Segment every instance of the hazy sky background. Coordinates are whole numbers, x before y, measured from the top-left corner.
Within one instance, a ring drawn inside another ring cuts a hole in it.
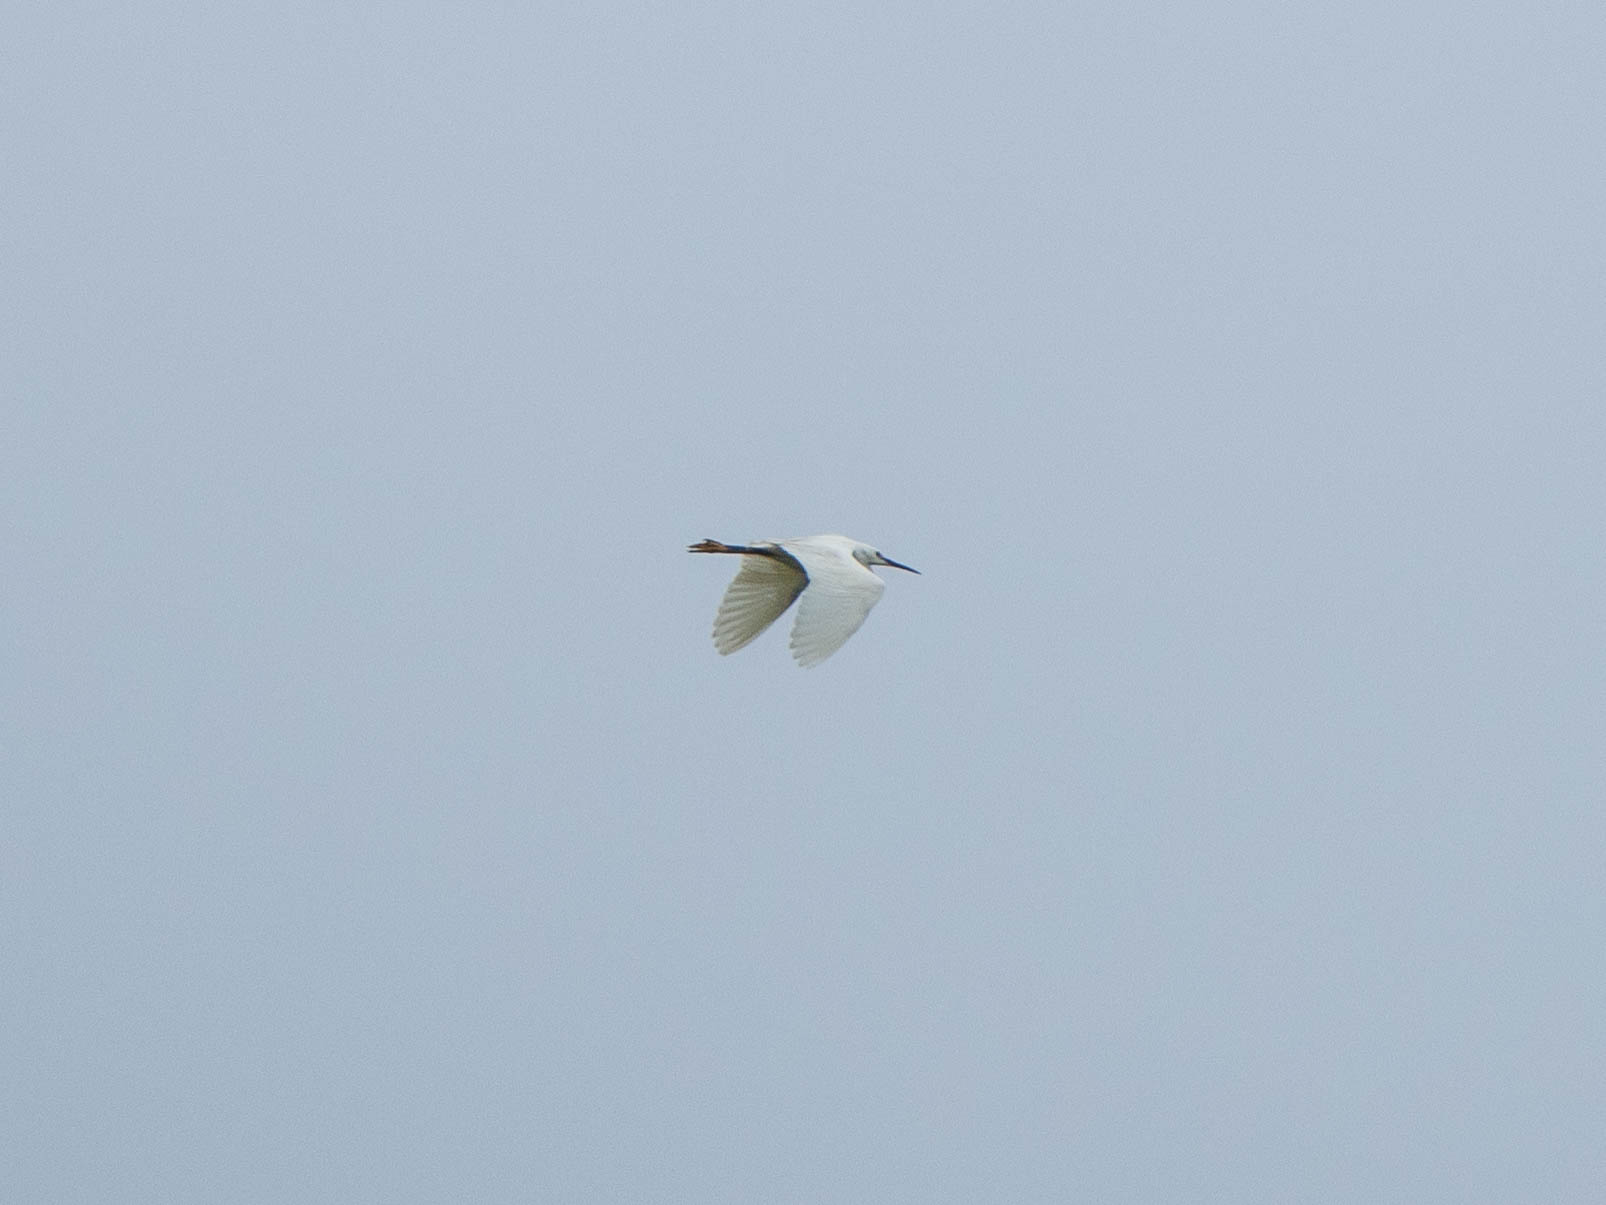
[[[1606,138],[1606,11],[1598,4],[694,4],[60,4],[11,11],[0,44],[3,600],[0,682],[0,1197],[16,1202],[787,1201],[1595,1201],[1606,1178]],[[684,544],[843,531],[907,562],[858,636],[820,669],[794,668],[781,629],[725,660],[708,635],[730,569]]]

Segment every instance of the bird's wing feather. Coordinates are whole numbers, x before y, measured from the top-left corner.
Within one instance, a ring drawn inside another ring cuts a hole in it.
[[[884,591],[884,585],[878,577],[850,556],[809,554],[797,550],[807,569],[809,584],[799,605],[790,640],[792,653],[799,665],[806,668],[819,664],[840,648],[861,625]]]
[[[713,628],[713,639],[719,654],[727,655],[745,647],[768,627],[791,605],[809,582],[808,575],[796,559],[780,548],[762,555],[750,554],[741,556],[740,569],[724,594]]]

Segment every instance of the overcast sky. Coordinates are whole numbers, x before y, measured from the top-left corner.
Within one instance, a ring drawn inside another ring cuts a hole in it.
[[[0,1197],[19,1202],[861,1201],[1586,1202],[1606,1183],[1606,208],[1606,11],[1598,4],[725,4],[60,4],[13,11],[0,41],[0,501],[4,508],[0,690]],[[782,627],[722,659],[708,633],[732,565],[684,545],[843,531],[906,563],[861,632],[817,670],[792,665]]]

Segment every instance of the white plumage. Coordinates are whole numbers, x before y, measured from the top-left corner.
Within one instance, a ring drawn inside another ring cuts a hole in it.
[[[869,568],[876,564],[919,573],[885,557],[870,546],[841,535],[820,535],[736,546],[708,539],[688,547],[691,552],[740,554],[741,567],[724,594],[713,628],[715,648],[724,656],[746,646],[800,598],[789,645],[799,665],[808,668],[820,663],[841,647],[860,626],[883,593],[885,585]]]

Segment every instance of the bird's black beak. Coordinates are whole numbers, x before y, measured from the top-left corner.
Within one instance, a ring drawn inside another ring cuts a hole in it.
[[[896,568],[919,575],[920,571],[886,558],[883,555],[882,562],[885,566]]]

